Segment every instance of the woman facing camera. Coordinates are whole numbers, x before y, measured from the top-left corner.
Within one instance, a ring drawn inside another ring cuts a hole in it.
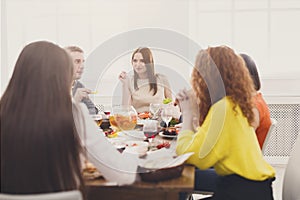
[[[191,102],[186,90],[180,91],[177,96],[183,115],[183,121],[182,130],[179,134],[176,149],[178,154],[190,152],[196,152],[187,161],[201,169],[206,169],[213,167],[218,175],[216,183],[216,189],[214,192],[213,199],[222,200],[240,199],[247,200],[269,200],[273,199],[272,188],[272,182],[275,176],[275,171],[263,158],[254,130],[250,125],[254,120],[252,97],[254,91],[253,82],[241,57],[235,54],[233,50],[225,46],[211,47],[205,50],[201,50],[197,56],[194,69],[192,73],[192,86],[195,93],[197,102],[199,105],[199,126],[196,132],[193,132],[192,115],[191,117],[192,105],[196,102]]]
[[[168,98],[172,98],[171,90],[169,82],[166,76],[161,74],[155,73],[153,56],[150,49],[146,47],[142,47],[135,50],[132,55],[131,62],[134,71],[134,75],[130,76],[124,71],[119,75],[119,79],[120,79],[123,85],[122,104],[127,105],[131,105],[139,112],[148,112],[150,103],[162,103],[163,99]]]

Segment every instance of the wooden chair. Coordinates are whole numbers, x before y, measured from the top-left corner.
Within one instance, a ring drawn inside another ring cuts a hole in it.
[[[74,191],[66,191],[53,193],[35,194],[26,194],[22,195],[18,194],[0,194],[0,200],[83,200],[81,192],[77,190],[72,190]]]
[[[271,126],[270,126],[264,142],[262,148],[262,153],[265,154],[266,148],[271,135],[271,134],[275,128],[277,124],[277,120],[273,118],[271,118]]]

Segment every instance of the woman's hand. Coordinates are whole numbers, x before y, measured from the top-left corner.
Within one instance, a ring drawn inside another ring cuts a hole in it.
[[[182,130],[187,130],[185,129],[194,130],[194,132],[199,125],[199,114],[198,105],[196,101],[196,98],[192,90],[188,90],[184,89],[185,90],[180,90],[178,94],[177,93],[175,102],[180,105],[179,106],[182,113],[182,117],[183,121],[182,126]]]
[[[191,98],[189,96],[189,92],[185,89],[182,90],[181,89],[177,95],[176,94],[176,98],[175,102],[179,104],[180,109],[182,113],[192,113],[192,103],[193,103],[195,102],[191,102]]]
[[[126,84],[127,74],[125,71],[122,71],[119,76],[119,80],[124,84],[125,82]]]

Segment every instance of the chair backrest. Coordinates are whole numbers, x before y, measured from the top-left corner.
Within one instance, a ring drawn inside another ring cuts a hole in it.
[[[277,122],[277,120],[273,118],[271,118],[271,124],[270,126],[264,142],[262,148],[262,152],[264,155],[266,148],[266,147],[270,138],[271,134],[276,126]]]
[[[83,199],[82,196],[81,192],[77,190],[72,190],[74,191],[66,191],[53,193],[35,194],[28,194],[24,195],[14,194],[0,194],[0,200],[81,200]]]
[[[285,172],[283,183],[282,200],[300,200],[300,191],[299,187],[300,183],[300,172],[299,168],[300,164],[300,137],[299,134],[295,144],[294,145],[293,150],[289,158],[289,159]]]

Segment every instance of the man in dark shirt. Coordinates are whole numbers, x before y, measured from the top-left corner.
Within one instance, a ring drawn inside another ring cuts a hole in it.
[[[88,89],[84,87],[84,86],[79,80],[81,77],[83,73],[85,59],[84,58],[84,53],[82,49],[76,46],[69,46],[64,48],[66,49],[66,50],[70,55],[73,60],[74,68],[74,78],[73,76],[74,81],[72,87],[72,94],[75,101],[82,102],[86,105],[88,109],[90,114],[97,114],[98,111],[94,104],[91,100],[88,95],[92,92]]]

